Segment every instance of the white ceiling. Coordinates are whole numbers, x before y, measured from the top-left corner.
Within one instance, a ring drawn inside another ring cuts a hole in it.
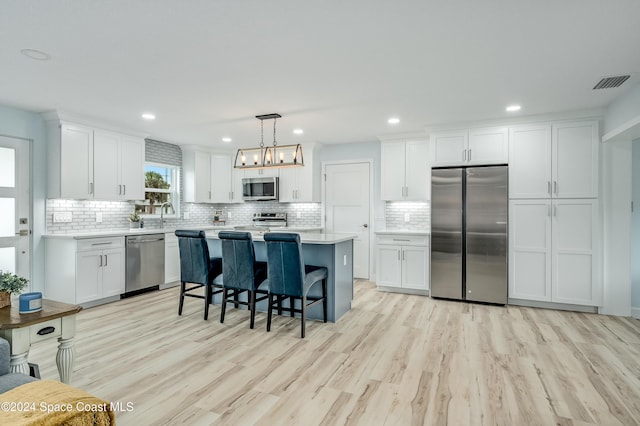
[[[284,116],[278,122],[278,141],[283,144],[305,141],[332,143],[371,141],[388,133],[424,131],[425,126],[507,117],[505,107],[513,102],[523,105],[522,115],[602,108],[638,82],[638,74],[618,89],[592,91],[600,77],[640,72],[640,0],[315,0],[0,0],[0,103],[35,111],[60,110],[141,132],[161,141],[222,147],[221,137],[230,136],[234,146],[254,146],[259,142],[260,126],[254,115],[277,112]],[[31,60],[19,52],[28,48],[47,52],[52,58],[48,61]],[[155,122],[144,122],[139,115],[149,111],[157,115]],[[272,122],[265,122],[267,142],[271,140]],[[390,126],[386,119],[398,115],[401,124]],[[291,134],[296,126],[306,131],[301,137]]]

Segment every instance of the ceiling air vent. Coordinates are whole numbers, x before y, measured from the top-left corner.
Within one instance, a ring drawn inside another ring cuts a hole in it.
[[[624,82],[630,78],[630,75],[621,75],[623,76],[606,77],[600,80],[593,88],[593,90],[600,89],[607,89],[620,87]]]

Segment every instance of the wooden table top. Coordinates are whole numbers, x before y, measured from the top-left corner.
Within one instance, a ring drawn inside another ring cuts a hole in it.
[[[0,330],[4,330],[25,327],[58,318],[78,313],[82,307],[75,305],[43,299],[42,304],[42,310],[34,313],[22,314],[19,313],[19,307],[17,302],[10,307],[0,308]]]

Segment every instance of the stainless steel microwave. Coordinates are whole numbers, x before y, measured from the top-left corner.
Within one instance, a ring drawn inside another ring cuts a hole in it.
[[[278,177],[263,177],[259,178],[242,178],[243,195],[242,200],[255,201],[278,200]]]

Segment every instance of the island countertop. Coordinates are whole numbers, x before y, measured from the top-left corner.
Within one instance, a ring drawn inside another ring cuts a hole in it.
[[[319,233],[299,233],[301,242],[305,244],[335,244],[354,239],[358,236],[356,234],[342,233],[331,233],[327,234]],[[251,232],[254,241],[264,241],[264,232]],[[218,231],[206,231],[207,238],[218,239]],[[273,229],[272,233],[279,232],[274,230]]]

